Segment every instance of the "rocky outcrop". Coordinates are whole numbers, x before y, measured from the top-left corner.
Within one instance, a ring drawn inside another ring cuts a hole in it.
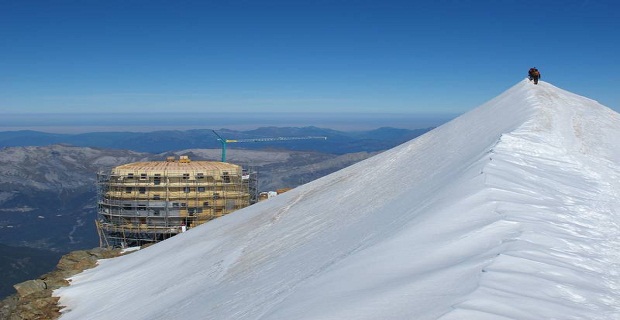
[[[116,257],[122,254],[121,249],[112,249],[96,248],[89,250],[74,251],[63,256],[60,260],[55,270],[42,276],[37,279],[27,281],[14,285],[17,293],[8,297],[0,302],[0,319],[14,320],[53,319],[57,319],[60,315],[61,306],[57,304],[58,298],[52,296],[53,290],[70,284],[66,279],[87,269],[94,267],[99,259],[104,259]]]

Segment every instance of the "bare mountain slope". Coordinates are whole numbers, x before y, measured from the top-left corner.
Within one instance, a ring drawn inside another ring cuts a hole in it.
[[[0,150],[0,243],[50,249],[63,252],[97,245],[96,232],[94,228],[95,188],[96,172],[100,168],[143,159],[149,155],[130,151],[108,150],[60,145],[43,147],[20,147],[4,148]]]

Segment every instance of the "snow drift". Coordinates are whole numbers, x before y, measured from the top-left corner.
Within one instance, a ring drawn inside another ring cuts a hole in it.
[[[277,197],[236,212],[131,255],[102,261],[99,266],[73,277],[71,286],[54,291],[64,308],[62,319],[552,319],[620,319],[620,143],[620,115],[604,106],[541,81],[537,87],[525,79],[487,103],[418,138]]]

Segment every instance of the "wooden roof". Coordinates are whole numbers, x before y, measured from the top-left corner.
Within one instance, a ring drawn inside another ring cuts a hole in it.
[[[148,161],[146,162],[139,162],[131,163],[115,167],[112,171],[118,174],[123,173],[143,173],[156,172],[179,173],[200,172],[204,173],[211,172],[220,172],[224,171],[231,172],[241,172],[241,167],[237,165],[223,162],[209,161],[192,161],[188,162],[170,161]]]

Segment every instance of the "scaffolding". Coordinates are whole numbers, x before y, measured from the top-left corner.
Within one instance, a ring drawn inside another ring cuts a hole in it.
[[[192,161],[183,155],[180,159],[169,158],[165,161],[156,161],[132,163],[101,171],[97,175],[97,188],[98,216],[96,222],[101,247],[121,247],[140,246],[161,241],[211,220],[247,206],[256,201],[257,195],[252,189],[256,188],[257,173],[253,170],[229,163],[205,161]]]

